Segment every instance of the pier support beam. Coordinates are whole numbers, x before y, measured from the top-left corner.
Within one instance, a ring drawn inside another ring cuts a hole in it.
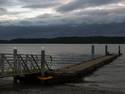
[[[16,84],[20,83],[19,77],[20,78],[19,76],[15,76],[14,78],[13,76],[13,80],[14,84]]]
[[[17,84],[18,82],[17,78],[15,77],[13,77],[13,80],[14,84]]]

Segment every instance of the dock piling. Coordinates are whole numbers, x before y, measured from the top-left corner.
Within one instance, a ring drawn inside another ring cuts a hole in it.
[[[13,59],[14,63],[14,71],[13,69],[15,75],[17,72],[17,48],[14,48],[13,51],[13,57],[14,61]]]
[[[45,51],[43,47],[42,46],[41,55],[41,75],[44,75],[45,69],[45,61],[46,63],[45,58]]]
[[[91,47],[91,55],[93,59],[95,55],[95,46],[93,44]]]
[[[17,59],[17,48],[14,48],[13,51],[13,58],[14,64],[13,62],[14,66],[14,70],[13,71],[15,75],[17,75],[18,71],[17,72],[18,68],[18,66],[17,62],[18,64]],[[18,79],[17,80],[17,76],[16,76],[13,77],[14,83],[17,83]]]
[[[108,49],[108,45],[105,45],[105,54],[106,56],[109,55]]]
[[[119,44],[118,49],[118,54],[121,55],[121,48]]]
[[[0,64],[1,74],[5,73],[4,72],[4,54],[0,54]]]

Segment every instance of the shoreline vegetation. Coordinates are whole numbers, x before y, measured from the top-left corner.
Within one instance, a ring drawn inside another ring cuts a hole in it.
[[[49,38],[22,38],[7,40],[0,40],[0,44],[12,44],[16,43],[21,44],[32,44],[30,43],[36,44],[40,43],[42,44],[46,43],[47,44],[125,44],[125,37],[106,37],[98,36],[100,37],[96,36],[98,37],[94,36],[96,37],[92,36],[94,37],[89,36],[91,37],[65,37]]]

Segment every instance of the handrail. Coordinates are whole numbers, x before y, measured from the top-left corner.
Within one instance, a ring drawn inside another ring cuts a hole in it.
[[[4,61],[3,60],[4,66],[3,64],[4,70],[4,72],[6,76],[9,75],[14,75],[12,76],[16,75],[29,74],[33,73],[37,73],[41,72],[42,68],[41,70],[41,55],[39,54],[18,54],[4,53],[0,53],[1,54],[5,55],[3,56],[5,57],[2,57]],[[52,70],[53,65],[54,67],[53,62],[53,57],[50,55],[45,55],[45,70],[48,71]],[[1,74],[0,74],[1,77],[3,75]],[[16,66],[13,65],[16,64]]]
[[[33,55],[31,55],[31,56],[37,67],[40,72],[41,70],[41,69],[35,59]]]
[[[21,56],[21,55],[18,54],[17,56],[19,57],[25,66],[26,70],[30,72],[30,71],[26,63]]]

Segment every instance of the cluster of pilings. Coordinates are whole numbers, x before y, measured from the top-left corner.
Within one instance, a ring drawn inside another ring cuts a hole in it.
[[[95,45],[92,45],[91,48],[91,55],[93,59],[95,56]],[[105,45],[105,56],[110,55],[113,53],[110,53],[108,45]],[[122,55],[121,50],[121,46],[119,44],[118,49],[118,54],[119,56]]]

